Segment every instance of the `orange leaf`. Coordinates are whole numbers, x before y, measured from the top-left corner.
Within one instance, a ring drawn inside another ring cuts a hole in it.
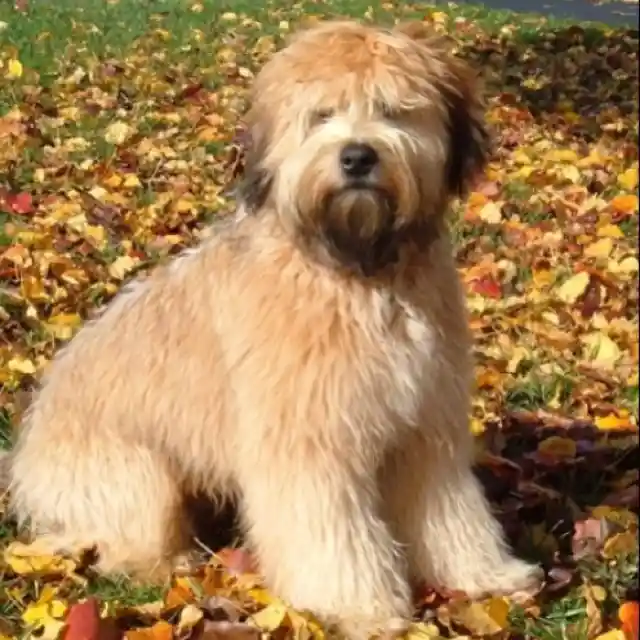
[[[624,632],[627,640],[637,640],[639,636],[639,621],[640,615],[639,602],[633,601],[624,603],[619,607],[618,616],[622,624],[622,629]]]
[[[610,205],[617,213],[633,213],[638,211],[638,196],[634,195],[618,195],[611,200]]]

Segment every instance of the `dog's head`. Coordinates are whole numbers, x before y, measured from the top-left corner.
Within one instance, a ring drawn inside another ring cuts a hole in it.
[[[296,238],[333,261],[369,274],[395,260],[403,241],[426,242],[452,196],[462,194],[468,181],[484,165],[486,141],[482,110],[470,70],[432,39],[421,23],[400,25],[389,31],[350,22],[329,22],[301,32],[266,64],[255,80],[247,119],[251,140],[244,183],[239,192],[247,208],[257,212],[267,200]]]

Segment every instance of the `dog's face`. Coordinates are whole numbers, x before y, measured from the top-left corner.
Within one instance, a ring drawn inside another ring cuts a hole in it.
[[[301,33],[267,63],[255,81],[248,118],[252,144],[248,159],[245,183],[240,192],[247,208],[257,210],[268,200],[289,230],[308,247],[346,266],[368,274],[395,260],[402,241],[425,242],[451,196],[460,194],[468,180],[483,165],[486,136],[483,126],[483,116],[468,69],[431,42],[421,25],[404,25],[389,31],[347,22],[325,24]]]

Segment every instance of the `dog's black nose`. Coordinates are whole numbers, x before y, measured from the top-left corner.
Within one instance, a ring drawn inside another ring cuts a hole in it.
[[[369,145],[361,143],[350,143],[343,148],[340,154],[340,164],[345,175],[352,178],[359,177],[363,177],[369,174],[378,162],[378,155],[374,148]]]

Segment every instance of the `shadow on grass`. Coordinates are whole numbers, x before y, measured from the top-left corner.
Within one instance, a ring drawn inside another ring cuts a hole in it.
[[[480,70],[484,77],[488,94],[502,104],[516,107],[539,123],[554,126],[568,141],[593,142],[605,135],[637,141],[638,85],[638,29],[616,29],[594,26],[572,26],[528,28],[515,25],[512,32],[463,40],[460,53]]]

